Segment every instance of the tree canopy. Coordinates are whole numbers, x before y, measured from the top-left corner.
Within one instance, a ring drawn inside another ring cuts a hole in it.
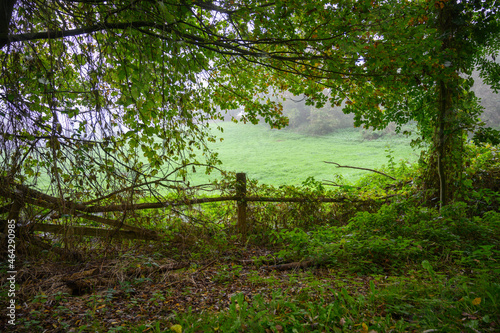
[[[161,200],[157,187],[172,186],[188,165],[215,164],[216,156],[206,149],[205,141],[214,139],[206,132],[207,121],[222,118],[221,110],[244,107],[243,121],[257,122],[260,116],[275,128],[288,124],[280,106],[268,93],[304,94],[310,104],[317,106],[346,104],[345,112],[354,113],[354,124],[382,129],[391,121],[399,125],[416,119],[425,139],[432,142],[429,185],[441,191],[440,201],[445,202],[450,197],[447,184],[453,182],[452,176],[460,173],[460,161],[448,156],[462,142],[462,132],[473,127],[480,112],[468,77],[476,66],[487,83],[498,89],[500,70],[494,59],[499,48],[498,1],[403,0],[271,1],[111,0],[67,0],[11,0],[2,2],[0,22],[0,57],[2,64],[0,83],[2,166],[3,197],[15,201],[11,184],[22,183],[49,192],[64,200],[94,203],[123,197],[133,189],[149,190]],[[49,175],[48,184],[39,183],[45,173]],[[205,158],[201,161],[196,151],[201,151]]]

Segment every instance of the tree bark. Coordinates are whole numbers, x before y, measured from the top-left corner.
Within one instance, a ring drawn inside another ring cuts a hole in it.
[[[462,129],[459,120],[460,107],[458,102],[460,98],[459,87],[461,80],[459,75],[460,69],[460,60],[456,54],[457,43],[456,36],[460,28],[453,20],[455,11],[454,3],[448,3],[439,9],[437,25],[442,41],[441,52],[443,62],[436,93],[437,97],[436,106],[437,107],[431,151],[433,155],[430,159],[427,182],[427,187],[437,189],[439,194],[439,204],[440,208],[449,203],[458,196],[456,183],[463,167],[462,159],[458,151],[462,151],[463,144]]]
[[[0,37],[0,49],[2,49],[5,45],[9,43],[8,37],[9,27],[13,12],[15,4],[18,0],[2,0],[0,3]]]
[[[437,172],[439,184],[439,196],[440,208],[449,203],[448,182],[448,175],[445,171],[447,168],[447,158],[446,141],[447,141],[445,133],[447,129],[447,119],[450,108],[448,96],[449,96],[449,90],[445,83],[441,80],[439,88],[439,100],[438,123],[437,133],[435,137],[435,143],[437,158],[436,165],[437,163]]]

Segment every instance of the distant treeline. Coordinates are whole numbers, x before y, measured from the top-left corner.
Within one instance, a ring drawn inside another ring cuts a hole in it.
[[[352,128],[354,115],[350,114],[345,114],[342,110],[344,105],[337,107],[332,107],[328,105],[318,109],[313,106],[307,105],[304,96],[295,96],[291,94],[286,94],[284,100],[280,100],[283,106],[283,113],[289,118],[289,125],[287,129],[306,134],[313,135],[323,135],[331,133],[339,129],[346,128]],[[484,84],[476,72],[473,76],[475,82],[472,90],[481,101],[480,102],[484,109],[481,119],[487,127],[500,128],[500,94],[496,93],[490,89],[488,85]],[[391,124],[383,131],[378,131],[364,130],[363,136],[367,139],[375,139],[389,133],[394,133],[395,125]],[[229,121],[233,118],[238,119],[244,110],[239,109],[227,111],[224,120]]]
[[[324,135],[333,132],[338,129],[347,128],[352,128],[354,115],[349,114],[344,114],[342,110],[344,106],[332,107],[328,105],[318,109],[310,105],[306,105],[306,99],[302,96],[295,96],[291,94],[286,94],[284,99],[279,101],[283,104],[283,113],[290,120],[287,129],[302,133],[313,135]],[[243,111],[239,109],[237,110],[231,110],[226,113],[225,120],[230,121],[234,116],[237,120]]]

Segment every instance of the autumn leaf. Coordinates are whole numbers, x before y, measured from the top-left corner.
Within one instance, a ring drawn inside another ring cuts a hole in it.
[[[182,333],[182,326],[178,324],[172,326],[171,325],[170,330],[176,333]]]
[[[481,302],[481,298],[474,298],[476,299],[472,300],[472,305],[479,305]]]

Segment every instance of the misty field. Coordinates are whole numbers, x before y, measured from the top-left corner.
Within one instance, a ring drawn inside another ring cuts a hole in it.
[[[313,177],[319,181],[336,179],[336,175],[340,175],[348,182],[352,182],[367,174],[367,171],[341,168],[337,168],[333,165],[324,163],[324,161],[334,162],[345,165],[375,169],[388,164],[390,155],[394,162],[399,164],[402,160],[412,162],[416,161],[421,152],[410,147],[411,139],[401,135],[388,134],[376,140],[366,140],[359,129],[342,129],[328,135],[320,136],[309,136],[293,132],[289,130],[272,130],[266,125],[237,124],[230,122],[226,122],[218,124],[224,129],[222,133],[213,126],[214,134],[225,139],[221,142],[213,143],[208,146],[218,153],[224,170],[247,173],[248,177],[257,180],[261,183],[273,185],[295,185],[300,184],[309,177]],[[200,183],[206,180],[202,171],[193,175],[190,179],[193,183]],[[217,177],[217,173],[213,173],[210,178]]]

